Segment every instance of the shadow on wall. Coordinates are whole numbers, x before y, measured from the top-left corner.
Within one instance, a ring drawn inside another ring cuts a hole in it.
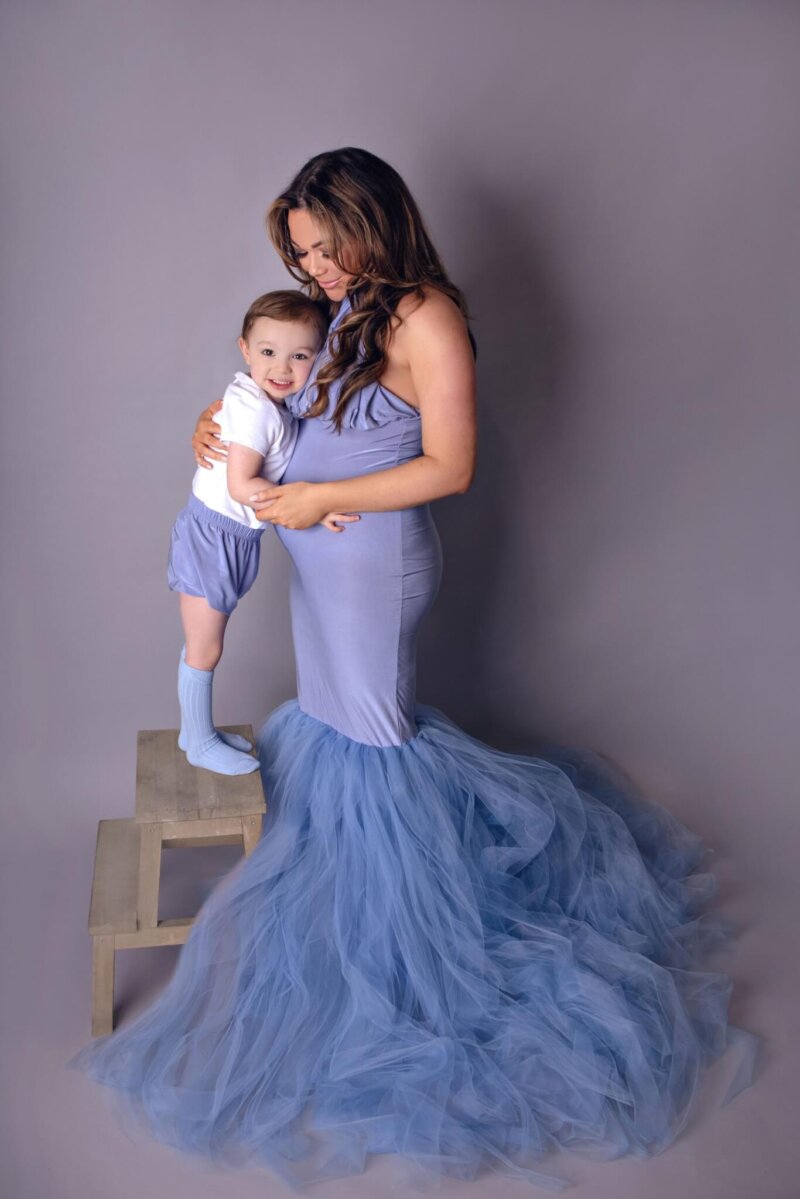
[[[521,473],[530,468],[537,426],[543,414],[559,403],[560,384],[570,349],[570,332],[544,232],[537,238],[537,196],[520,192],[509,199],[465,178],[454,188],[465,245],[453,258],[469,264],[465,275],[445,263],[467,296],[477,348],[479,445],[477,474],[469,492],[436,503],[433,511],[444,549],[444,575],[439,595],[419,634],[418,694],[421,701],[433,703],[476,736],[496,739],[496,727],[491,708],[491,630],[508,619],[503,600],[515,573],[509,558],[515,542],[512,532],[518,521],[535,524],[538,514],[520,509]],[[525,630],[508,626],[501,634],[513,644],[525,645]],[[526,735],[523,715],[515,736]]]

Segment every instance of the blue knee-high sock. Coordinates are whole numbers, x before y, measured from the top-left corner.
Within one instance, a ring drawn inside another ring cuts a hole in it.
[[[253,747],[251,742],[245,738],[237,734],[217,730],[218,737],[226,744],[234,748],[242,751],[249,752]],[[188,747],[188,740],[183,725],[183,718],[182,720],[178,741],[179,749],[186,751]],[[181,651],[180,660],[181,664],[185,662],[185,644]]]
[[[182,727],[187,744],[186,753],[190,763],[222,774],[233,775],[245,774],[258,769],[259,763],[257,759],[234,748],[223,742],[213,724],[212,715],[212,695],[213,671],[205,671],[192,668],[182,659],[179,667],[178,692],[182,718]]]

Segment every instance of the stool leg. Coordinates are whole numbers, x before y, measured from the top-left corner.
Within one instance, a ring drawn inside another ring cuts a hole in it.
[[[108,1035],[113,1031],[114,972],[115,961],[114,935],[93,935],[92,972],[92,1036],[96,1037]]]
[[[140,825],[140,848],[138,894],[137,921],[139,929],[157,927],[162,841],[162,826],[157,823]]]
[[[242,833],[244,852],[244,856],[249,856],[255,848],[261,836],[262,824],[262,818],[260,814],[242,817]]]

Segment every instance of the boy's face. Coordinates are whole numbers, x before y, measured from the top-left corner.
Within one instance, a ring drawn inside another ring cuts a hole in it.
[[[320,335],[313,325],[298,321],[284,321],[262,316],[255,320],[247,339],[239,338],[239,346],[254,381],[273,399],[280,401],[288,394],[299,390],[307,381],[314,359],[320,348]]]

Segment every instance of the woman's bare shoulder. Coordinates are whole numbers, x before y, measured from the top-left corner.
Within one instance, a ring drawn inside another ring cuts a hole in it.
[[[446,366],[447,372],[455,378],[456,367],[468,373],[474,369],[466,319],[457,303],[437,288],[426,286],[422,297],[411,294],[403,297],[396,311],[401,319],[396,321],[386,351],[386,369],[380,380],[391,390],[405,398],[416,407],[420,407],[412,377],[416,368],[421,368],[431,379],[434,371]]]
[[[448,330],[464,331],[466,327],[466,320],[458,305],[446,294],[433,286],[424,285],[422,298],[412,293],[403,297],[398,304],[395,315],[400,318],[394,330],[399,341],[408,337],[417,338],[431,336],[437,336]]]
[[[441,319],[448,316],[457,316],[464,319],[458,306],[451,298],[442,291],[432,285],[424,284],[421,289],[423,293],[422,298],[415,292],[408,293],[401,298],[395,311],[402,321],[406,321],[415,316],[420,317],[424,320]]]

